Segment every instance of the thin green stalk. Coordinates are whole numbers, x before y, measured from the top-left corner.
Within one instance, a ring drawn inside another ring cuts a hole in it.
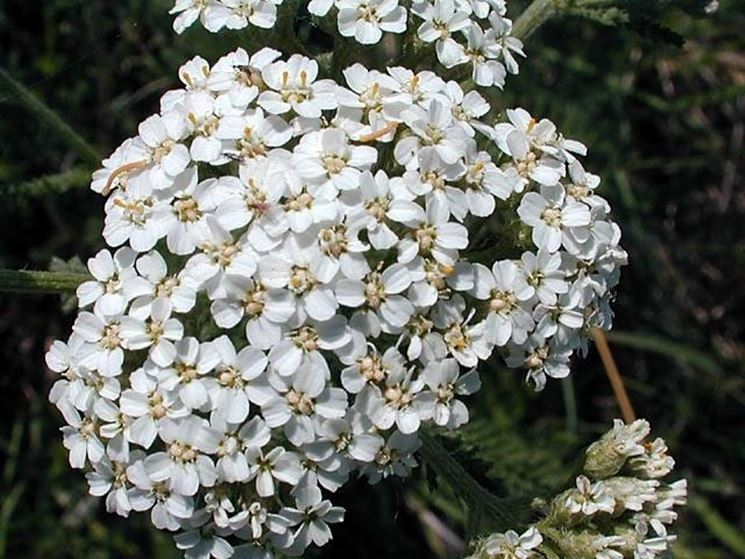
[[[96,149],[85,140],[58,115],[40,99],[22,84],[17,81],[4,69],[0,67],[0,83],[11,93],[10,98],[17,100],[42,121],[82,157],[93,164],[98,164],[101,158]]]
[[[578,414],[575,389],[573,380],[571,376],[561,379],[562,393],[565,407],[566,419],[566,428],[571,433],[576,433],[578,428]]]
[[[33,294],[56,293],[60,294],[74,292],[81,283],[91,278],[84,274],[37,271],[13,270],[0,270],[0,292]]]

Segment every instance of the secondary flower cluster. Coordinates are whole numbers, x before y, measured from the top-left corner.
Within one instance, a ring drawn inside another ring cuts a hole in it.
[[[511,36],[512,22],[506,18],[506,4],[504,0],[415,0],[410,7],[411,15],[422,21],[417,29],[417,47],[434,42],[438,60],[448,69],[470,63],[474,82],[481,86],[503,86],[506,73],[518,73],[515,54],[523,56],[522,43],[516,38]],[[311,15],[322,18],[335,11],[338,32],[341,36],[351,38],[364,45],[377,44],[385,32],[399,34],[406,32],[410,11],[395,0],[311,0],[307,7]],[[170,13],[177,14],[173,28],[180,34],[198,20],[212,33],[226,29],[241,29],[251,25],[266,29],[273,28],[277,20],[277,10],[284,0],[177,0]]]
[[[469,420],[462,398],[480,387],[475,367],[498,349],[540,387],[548,376],[566,376],[571,352],[582,345],[588,327],[609,325],[608,300],[624,256],[605,201],[594,193],[598,178],[584,172],[574,153],[584,153],[583,145],[564,139],[547,120],[536,122],[523,110],[509,111],[510,122],[493,126],[481,119],[490,109],[483,97],[426,71],[417,73],[398,67],[383,73],[355,64],[344,71],[346,86],[319,77],[316,62],[295,54],[285,61],[271,48],[251,55],[238,49],[211,66],[198,56],[179,69],[183,88],[164,94],[160,112],[141,123],[138,136],[125,141],[94,175],[92,189],[107,195],[104,239],[115,251],[103,250],[88,262],[93,279],[78,288],[81,310],[68,343],[55,342],[46,359],[50,368],[61,375],[50,395],[70,425],[62,428],[72,467],[86,469],[92,495],[105,496],[108,509],[122,515],[149,510],[155,527],[173,531],[187,557],[272,557],[273,549],[298,556],[310,544],[323,545],[332,537],[327,524],[342,521],[343,511],[324,498],[321,489],[334,492],[355,471],[374,482],[389,475],[406,475],[412,466],[423,421],[454,429]],[[506,227],[497,234],[509,259],[490,249],[468,257],[471,233],[491,235],[483,220],[496,212]]]
[[[524,56],[521,40],[511,36],[512,22],[506,16],[506,2],[502,0],[417,0],[412,5],[411,12],[424,22],[417,29],[417,37],[425,43],[434,43],[438,61],[448,69],[465,64],[472,65],[472,79],[478,86],[503,86],[506,73],[518,74],[518,65],[514,55]]]
[[[666,443],[660,437],[651,442],[644,441],[650,432],[649,424],[641,419],[627,426],[617,419],[612,429],[588,449],[582,475],[576,477],[576,486],[560,494],[544,507],[545,517],[520,535],[513,531],[492,535],[480,542],[472,559],[517,559],[563,557],[582,559],[649,559],[662,556],[675,538],[666,528],[678,518],[674,508],[685,504],[687,495],[686,480],[667,483],[661,480],[673,470],[674,460],[668,455]]]

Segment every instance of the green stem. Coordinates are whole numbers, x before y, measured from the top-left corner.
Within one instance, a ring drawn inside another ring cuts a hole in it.
[[[562,393],[565,407],[566,419],[566,424],[567,430],[571,433],[576,434],[578,427],[578,414],[575,390],[573,380],[571,376],[561,379]]]
[[[33,294],[54,293],[60,294],[74,292],[81,283],[90,279],[86,274],[16,270],[0,270],[0,292]]]
[[[479,517],[483,515],[492,521],[492,528],[503,531],[520,525],[521,512],[529,509],[530,501],[524,498],[500,498],[495,496],[475,479],[470,474],[457,459],[451,455],[434,434],[425,429],[419,431],[422,443],[420,454],[423,460],[442,478],[446,480],[453,490],[455,494],[463,500],[469,509],[470,516],[478,522]],[[477,529],[479,527],[468,527]]]
[[[97,165],[101,159],[96,149],[92,146],[78,134],[48,106],[23,85],[16,80],[2,68],[0,68],[0,84],[4,85],[11,94],[11,99],[15,97],[32,113],[45,123],[63,139],[74,150],[87,161]]]
[[[534,0],[515,21],[513,27],[511,35],[523,41],[527,38],[544,23],[559,13],[561,6],[561,0]]]

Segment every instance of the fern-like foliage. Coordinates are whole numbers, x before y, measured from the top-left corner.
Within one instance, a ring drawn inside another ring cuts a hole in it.
[[[707,9],[711,4],[711,0],[566,0],[560,4],[563,14],[583,17],[610,26],[624,26],[649,40],[681,46],[684,41],[684,37],[672,29],[669,22],[671,18],[676,12],[695,17],[704,17],[707,13]]]

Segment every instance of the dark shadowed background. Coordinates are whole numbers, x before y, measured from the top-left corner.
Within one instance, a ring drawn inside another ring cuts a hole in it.
[[[503,105],[520,106],[554,121],[567,136],[583,141],[591,149],[585,166],[603,177],[602,194],[611,200],[630,255],[615,302],[616,324],[610,340],[636,408],[668,442],[681,474],[689,478],[692,498],[679,526],[675,557],[705,559],[745,557],[745,347],[745,23],[745,0],[722,0],[719,11],[708,19],[694,19],[675,9],[674,2],[648,1],[664,5],[664,23],[687,40],[681,47],[644,27],[607,27],[578,17],[550,22],[529,40],[519,76],[509,78]],[[197,53],[211,60],[251,39],[248,33],[209,34],[196,25],[180,38],[171,31],[168,0],[1,0],[0,5],[0,67],[54,109],[76,131],[104,155],[136,131],[136,124],[157,109],[159,96],[175,83],[177,66]],[[89,498],[83,474],[69,468],[58,430],[63,421],[46,399],[53,377],[43,364],[43,352],[53,338],[66,338],[75,315],[59,296],[0,295],[0,558],[55,558],[95,559],[178,556],[169,537],[149,528],[146,517],[136,515],[127,520],[106,514],[102,502]],[[7,83],[0,81],[0,268],[40,269],[74,267],[102,248],[102,199],[86,188],[92,166],[22,104]],[[531,495],[567,477],[581,448],[610,425],[618,410],[596,353],[575,361],[572,380],[550,382],[544,394],[534,395],[517,374],[493,365],[483,372],[484,388],[471,402],[474,420],[461,437],[476,449],[509,494]],[[336,500],[349,509],[346,523],[335,528],[335,541],[313,557],[404,558],[450,557],[446,539],[462,535],[463,513],[456,498],[444,484],[433,490],[421,471],[411,480],[370,487],[364,482],[351,483]]]

